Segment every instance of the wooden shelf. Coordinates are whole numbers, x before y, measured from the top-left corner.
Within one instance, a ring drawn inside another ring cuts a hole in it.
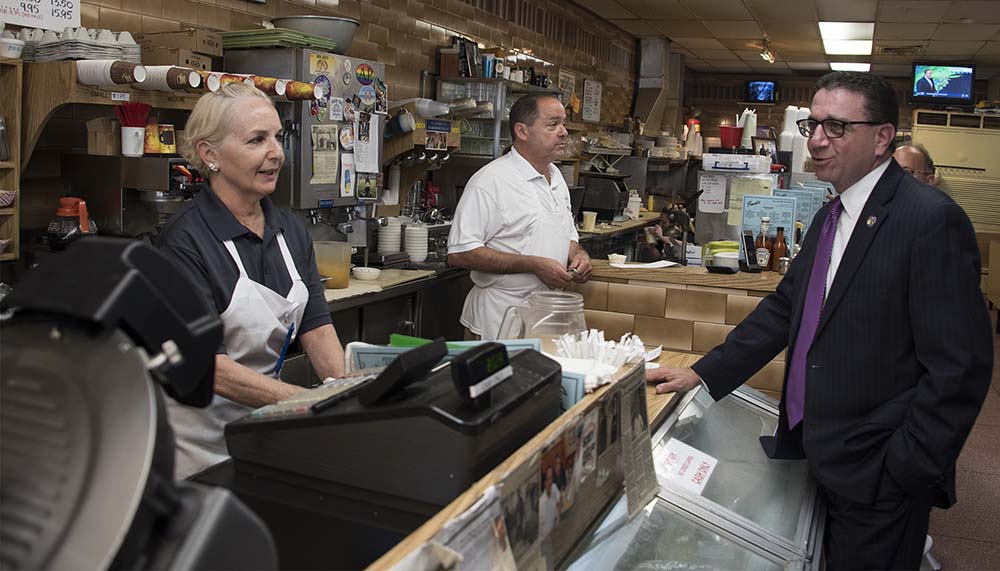
[[[14,169],[16,164],[12,161],[0,161],[0,169]]]
[[[9,151],[9,161],[0,162],[0,188],[19,192],[21,175],[20,162],[21,137],[23,130],[23,110],[28,107],[23,98],[23,67],[20,59],[0,59],[0,114],[5,120],[6,135]],[[0,208],[0,238],[11,240],[4,253],[0,254],[0,261],[18,260],[20,249],[20,196],[16,196],[11,207]]]
[[[0,215],[11,215],[15,214],[15,210],[12,206],[7,208],[0,208]]]
[[[112,88],[100,88],[79,84],[77,80],[76,63],[71,61],[57,61],[24,64],[24,117],[22,139],[21,167],[25,168],[43,129],[55,110],[68,104],[82,104],[112,106],[120,105],[122,101],[112,100],[112,93],[123,93],[128,95],[129,101],[146,103],[157,109],[192,110],[201,93],[167,92],[135,90],[127,85],[116,86]]]
[[[456,77],[454,78],[440,78],[441,82],[464,83],[480,83],[510,85],[512,93],[547,93],[555,95],[562,95],[561,89],[551,87],[546,88],[499,78],[469,77]]]
[[[0,65],[18,66],[23,64],[21,59],[4,58],[0,58]]]
[[[14,253],[10,252],[8,252],[0,254],[0,261],[7,261],[16,260],[18,256]]]

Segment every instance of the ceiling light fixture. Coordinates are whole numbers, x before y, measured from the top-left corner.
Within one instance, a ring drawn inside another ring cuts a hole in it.
[[[872,55],[873,43],[871,40],[824,40],[823,42],[825,53],[829,55]]]
[[[866,72],[870,71],[871,63],[839,62],[831,62],[830,65],[831,70],[836,71],[843,71]]]
[[[775,60],[775,56],[773,52],[770,48],[769,42],[767,38],[764,38],[762,48],[762,50],[759,55],[764,60],[771,64],[773,64]]]
[[[831,22],[821,21],[819,24],[820,32],[824,46],[824,51],[829,55],[872,55],[874,23],[868,22]]]

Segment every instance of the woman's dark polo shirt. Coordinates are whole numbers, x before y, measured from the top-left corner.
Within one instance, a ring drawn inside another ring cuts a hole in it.
[[[203,296],[221,315],[229,305],[239,276],[239,270],[223,244],[225,240],[232,239],[250,279],[265,286],[283,296],[287,296],[292,284],[277,239],[277,233],[282,232],[298,271],[309,291],[309,298],[302,321],[298,327],[297,336],[331,322],[328,306],[315,262],[313,245],[304,223],[287,210],[275,208],[267,196],[261,200],[265,221],[263,239],[243,226],[210,189],[206,188],[185,204],[171,217],[158,240],[158,247],[172,259],[187,270],[197,287],[197,293]],[[224,345],[219,348],[218,353],[227,353]]]

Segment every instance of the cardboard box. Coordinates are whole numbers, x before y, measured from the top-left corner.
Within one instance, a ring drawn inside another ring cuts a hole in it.
[[[109,117],[102,117],[86,121],[87,137],[87,151],[88,155],[117,156],[121,155],[121,130],[119,121]]]
[[[137,40],[144,49],[147,45],[151,48],[173,48],[182,49],[201,54],[212,56],[223,56],[222,37],[217,33],[204,30],[190,29],[183,31],[150,33],[137,36]]]
[[[141,60],[144,65],[173,65],[192,68],[198,70],[210,71],[213,69],[211,57],[195,53],[187,49],[171,48],[164,48],[148,49],[144,46],[141,53]]]

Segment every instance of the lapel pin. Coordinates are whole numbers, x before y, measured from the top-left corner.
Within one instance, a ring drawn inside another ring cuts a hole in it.
[[[874,216],[869,216],[866,221],[867,227],[871,228],[876,224],[877,220],[878,219]]]

